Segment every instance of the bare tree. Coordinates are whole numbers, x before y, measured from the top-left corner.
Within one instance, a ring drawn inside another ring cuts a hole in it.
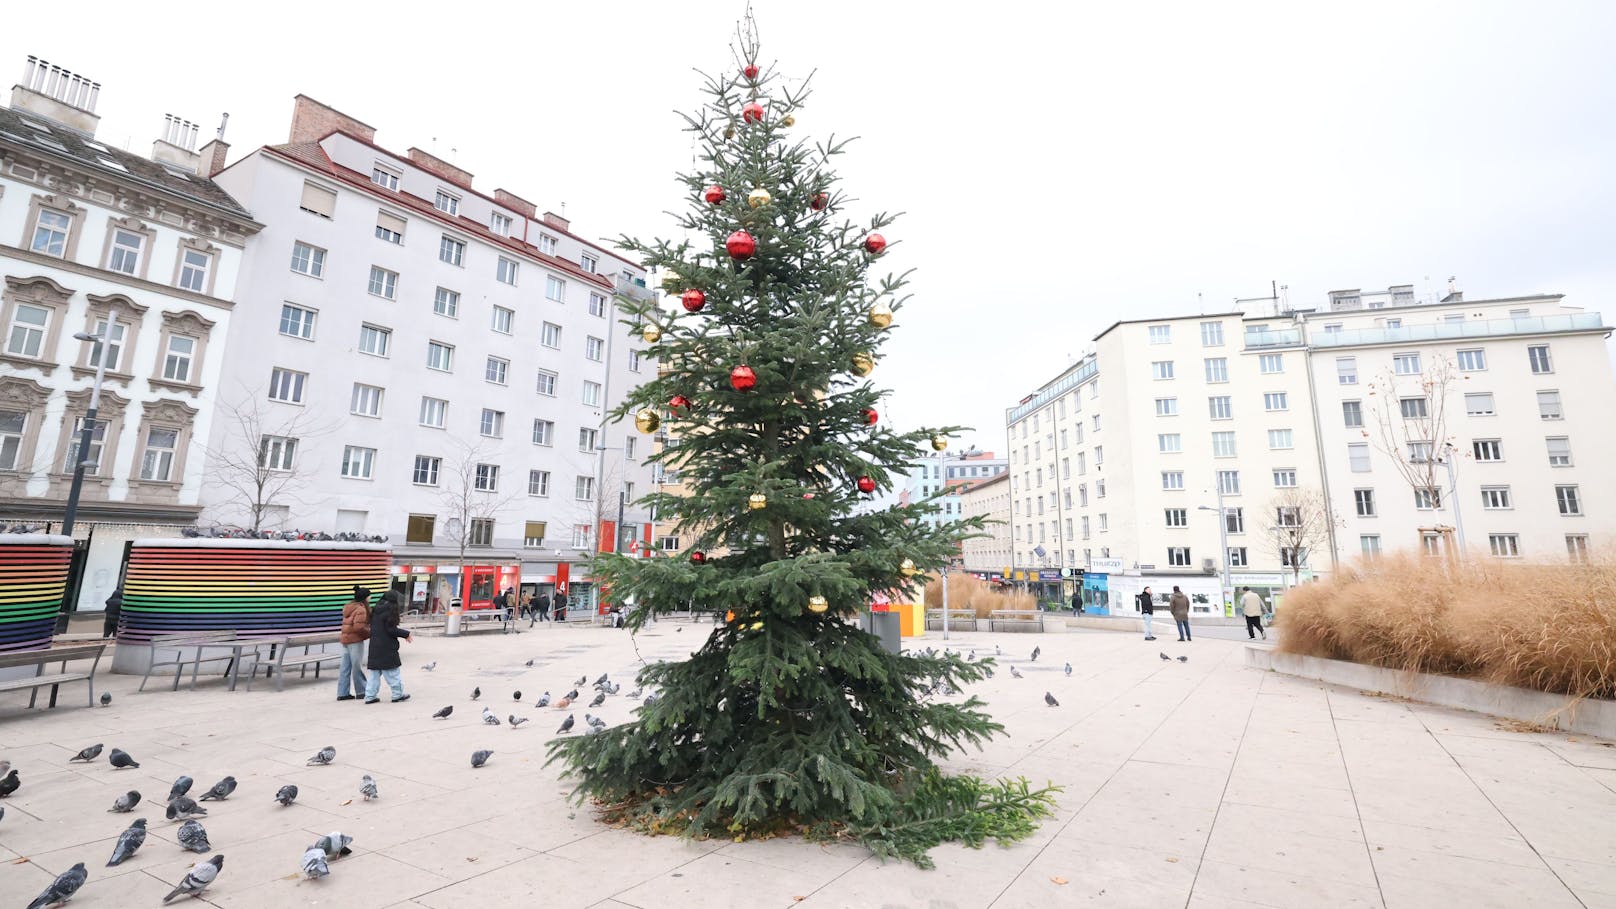
[[[229,514],[245,514],[241,526],[259,532],[273,509],[299,501],[295,494],[310,473],[304,451],[307,441],[329,433],[332,427],[314,422],[306,408],[287,408],[283,418],[281,409],[269,409],[262,394],[248,392],[239,402],[218,404],[218,417],[225,423],[220,444],[208,447],[207,479],[230,493],[219,508]]]
[[[470,547],[491,545],[497,516],[508,508],[516,498],[514,494],[504,491],[514,479],[503,476],[502,466],[493,462],[489,452],[482,447],[456,443],[459,450],[453,459],[444,461],[442,468],[442,500],[447,513],[446,527],[458,550],[460,586],[465,590],[466,550]]]
[[[1282,565],[1293,571],[1293,584],[1300,582],[1300,573],[1311,551],[1329,545],[1333,534],[1343,523],[1334,513],[1326,496],[1320,491],[1291,488],[1283,490],[1271,500],[1265,531]]]
[[[1448,426],[1447,409],[1459,377],[1453,361],[1436,355],[1427,368],[1412,374],[1398,374],[1388,370],[1369,384],[1370,407],[1374,422],[1374,433],[1364,432],[1373,445],[1388,457],[1417,497],[1428,499],[1431,507],[1440,507],[1442,485],[1438,471],[1445,471],[1446,459],[1454,454]]]

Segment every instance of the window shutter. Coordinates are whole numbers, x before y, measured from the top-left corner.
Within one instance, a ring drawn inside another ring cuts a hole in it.
[[[336,198],[336,193],[332,190],[320,186],[312,182],[305,182],[302,195],[301,208],[312,213],[328,218],[333,217]]]
[[[404,233],[406,222],[404,218],[384,212],[378,212],[378,226],[390,232],[401,235]]]

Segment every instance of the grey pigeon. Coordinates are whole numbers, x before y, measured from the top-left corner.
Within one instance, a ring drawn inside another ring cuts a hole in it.
[[[575,723],[574,715],[570,714],[561,724],[557,731],[557,734],[565,734],[570,732]]]
[[[1002,648],[996,644],[995,649],[995,656],[1002,656]]]
[[[657,699],[654,693],[646,696],[644,700],[644,705],[649,706],[656,702]]]
[[[116,769],[135,768],[139,768],[140,764],[136,761],[127,753],[117,748],[113,748],[109,755],[109,763]]]
[[[1036,661],[1041,653],[1041,646],[1035,646],[1035,647],[1031,654],[1030,661]]]
[[[574,687],[582,685],[586,683],[587,679],[587,675],[581,675],[580,678],[573,683]]]
[[[482,716],[483,722],[487,725],[500,725],[501,723],[498,717],[491,712],[489,708],[485,707]]]
[[[82,750],[73,757],[69,759],[69,762],[79,761],[88,762],[99,756],[103,749],[103,745],[98,743]]]
[[[131,790],[116,798],[113,807],[108,811],[114,813],[126,813],[130,811],[141,801],[142,797],[138,791]]]
[[[102,707],[110,706],[112,699],[111,694],[104,692],[100,697],[100,703]]]
[[[605,699],[606,695],[604,691],[598,693],[587,706],[591,708],[595,708],[601,706]]]
[[[0,778],[0,798],[8,797],[20,787],[20,780],[18,770],[12,769],[4,778]]]
[[[508,722],[512,729],[514,729],[530,720],[526,717],[518,717],[512,713],[508,718]]]
[[[602,689],[606,694],[614,696],[620,692],[621,688],[621,684],[613,682],[615,683],[607,683]]]
[[[478,750],[473,753],[471,757],[471,765],[474,769],[483,767],[494,752],[490,750]]]
[[[513,701],[522,701],[522,696],[520,690],[518,690],[513,692]]]
[[[188,776],[182,775],[173,783],[167,797],[166,801],[171,802],[180,797],[187,795],[193,785],[193,780]]]
[[[1023,677],[1021,673],[1012,665],[1010,668],[1010,672],[1013,677],[1018,679]]]
[[[297,798],[300,789],[295,785],[290,784],[280,787],[273,799],[284,807],[289,807]]]
[[[480,698],[481,694],[480,686],[476,686],[471,695],[471,699],[475,701]]]
[[[314,842],[314,846],[322,849],[328,859],[334,860],[339,857],[351,854],[350,845],[353,841],[353,837],[334,831]]]
[[[301,863],[301,870],[308,879],[317,879],[329,875],[330,871],[327,858],[321,846],[316,845],[308,848],[303,855]]]
[[[237,780],[232,776],[226,776],[200,797],[199,801],[214,800],[225,800],[237,789]]]
[[[211,849],[207,833],[202,825],[197,820],[187,820],[178,830],[176,834],[177,841],[183,848],[196,853],[204,853]]]
[[[195,817],[206,816],[208,812],[188,796],[180,796],[169,803],[166,812],[166,817],[170,820],[185,820]]]
[[[134,855],[144,842],[147,834],[146,820],[142,818],[137,820],[119,836],[107,866],[111,867],[119,864]]]
[[[215,880],[222,867],[224,856],[217,854],[205,862],[199,863],[191,869],[176,887],[163,899],[164,905],[183,895],[197,897]]]
[[[637,687],[628,693],[627,697],[631,699],[640,699],[643,690],[642,687]]]
[[[362,776],[362,784],[360,790],[361,794],[366,801],[372,800],[379,797],[377,786],[372,776],[367,774]]]
[[[1162,661],[1168,661],[1172,658],[1164,652],[1160,652],[1159,656]]]
[[[28,905],[27,909],[40,909],[65,903],[82,887],[87,878],[87,869],[81,861],[59,876],[37,897]]]
[[[449,717],[453,712],[453,704],[442,708],[433,714],[432,718],[444,719]]]
[[[1187,663],[1189,657],[1181,655],[1181,656],[1176,657],[1177,661],[1183,663]]]
[[[588,725],[595,731],[603,730],[607,724],[603,719],[586,714],[585,718]]]
[[[1071,664],[1067,662],[1064,667],[1064,672],[1067,677],[1071,676],[1073,670]]]
[[[548,706],[551,702],[551,695],[547,690],[535,704],[535,708],[542,708]]]
[[[1044,698],[1047,705],[1052,707],[1056,707],[1060,706],[1056,698],[1050,693],[1046,691]]]
[[[534,665],[535,661],[534,659],[530,659],[525,663],[526,667],[530,668]]]
[[[432,662],[421,667],[423,671],[429,672],[435,670],[437,664],[437,660]]]
[[[579,690],[575,687],[564,696],[564,699],[569,700],[576,700],[579,695]]]
[[[307,765],[329,765],[334,759],[336,755],[336,747],[327,745],[308,760]]]
[[[602,673],[602,675],[596,680],[595,684],[597,685],[604,684],[608,679],[608,673]]]

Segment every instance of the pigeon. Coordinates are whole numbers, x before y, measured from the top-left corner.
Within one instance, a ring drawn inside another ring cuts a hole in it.
[[[471,765],[474,769],[483,767],[494,752],[490,750],[478,750],[473,753],[471,757]]]
[[[85,748],[69,759],[69,762],[79,761],[88,762],[99,756],[103,749],[103,745],[98,743],[92,746]]]
[[[436,669],[437,661],[432,662],[421,667],[423,671],[430,672]]]
[[[615,683],[609,683],[601,689],[607,694],[613,696],[617,695],[621,689],[621,684],[613,682]]]
[[[373,800],[379,797],[376,784],[372,776],[367,774],[362,776],[362,784],[359,790],[365,801]]]
[[[204,853],[211,849],[207,833],[202,825],[197,820],[188,820],[178,830],[176,836],[178,843],[187,850],[198,853]]]
[[[42,909],[46,907],[59,905],[68,901],[83,885],[87,878],[87,871],[84,864],[80,862],[58,876],[45,890],[28,905],[27,909]]]
[[[575,720],[573,715],[570,714],[561,724],[557,730],[557,734],[564,734],[569,733],[575,724]]]
[[[13,768],[4,778],[0,778],[0,798],[8,797],[20,787],[20,781],[18,771]]]
[[[353,841],[353,837],[334,831],[314,842],[313,847],[321,848],[328,859],[335,859],[342,856],[346,856],[352,853],[350,845]]]
[[[1041,646],[1035,646],[1035,647],[1031,654],[1030,661],[1036,661],[1041,653]]]
[[[995,656],[1002,656],[1002,648],[996,644],[995,649]]]
[[[482,721],[487,725],[500,725],[501,723],[498,717],[491,712],[486,706],[482,715]]]
[[[308,760],[307,765],[329,765],[334,759],[336,755],[336,750],[334,746],[327,745]]]
[[[105,707],[110,706],[112,699],[111,694],[104,692],[100,697],[100,706]]]
[[[644,705],[649,706],[656,702],[657,699],[654,693],[646,696],[644,700]]]
[[[533,659],[529,659],[524,666],[530,668],[534,666],[535,660]]]
[[[580,694],[576,686],[570,691],[564,696],[566,700],[576,700]]]
[[[185,820],[196,817],[208,815],[207,809],[201,807],[193,800],[186,796],[180,796],[169,803],[166,812],[166,817],[170,820]]]
[[[522,701],[522,693],[518,690],[513,692],[513,701]]]
[[[126,813],[130,811],[141,801],[142,797],[138,791],[131,790],[116,798],[113,806],[108,813]]]
[[[136,761],[127,753],[117,748],[113,748],[109,755],[109,763],[116,769],[135,768],[139,768],[140,764]]]
[[[119,836],[106,867],[115,866],[129,858],[142,846],[147,836],[146,820],[142,818],[137,820]]]
[[[550,693],[546,690],[535,704],[535,708],[542,708],[550,705],[551,701]]]
[[[273,799],[284,807],[289,807],[297,798],[300,789],[295,785],[290,784],[280,787]]]
[[[683,626],[681,626],[676,628],[676,633],[682,633],[683,630]]]
[[[583,675],[573,683],[574,687],[580,686],[586,683],[587,679],[587,675]]]
[[[608,673],[603,673],[596,681],[594,684],[599,685],[606,683],[608,679]]]
[[[11,762],[8,760],[0,760],[0,777],[8,774],[11,769]]]
[[[330,871],[327,858],[323,849],[317,845],[308,848],[303,855],[301,862],[301,870],[308,879],[317,879],[329,875]]]
[[[606,727],[606,722],[602,719],[586,713],[585,718],[588,725],[597,731]]]
[[[572,703],[573,698],[564,697],[554,704],[555,709],[565,709]]]
[[[1168,661],[1172,658],[1164,652],[1160,652],[1159,656],[1162,661]]]
[[[471,699],[475,701],[480,698],[481,694],[480,686],[476,686],[471,695]]]
[[[969,652],[967,656],[967,661],[973,661],[976,657],[975,651],[973,647]]]
[[[237,788],[237,780],[232,776],[226,776],[200,797],[199,801],[214,800],[225,800]]]
[[[433,714],[431,718],[446,719],[452,714],[454,709],[452,705],[449,705],[442,708]]]
[[[529,721],[529,719],[525,717],[518,717],[512,713],[508,718],[509,725],[513,729]]]
[[[220,854],[216,854],[212,858],[193,867],[173,890],[163,899],[164,905],[183,895],[198,897],[216,878],[218,873],[222,868],[224,857]]]
[[[1064,668],[1064,674],[1069,678],[1072,674],[1072,667],[1070,662],[1066,662]]]
[[[1046,691],[1044,698],[1045,702],[1048,706],[1055,707],[1060,706],[1056,698],[1050,693]]]
[[[1181,656],[1176,657],[1177,661],[1183,663],[1187,663],[1189,657],[1181,655]]]
[[[173,784],[167,797],[166,801],[171,802],[180,797],[187,795],[193,785],[193,780],[188,776],[181,775]]]
[[[1012,666],[1010,668],[1010,672],[1013,677],[1018,679],[1023,678],[1022,674],[1018,671],[1016,667]]]
[[[604,702],[606,695],[604,691],[598,693],[592,701],[587,706],[591,708],[595,708],[601,706]]]
[[[639,699],[642,695],[643,687],[637,687],[628,693],[627,697],[631,699]]]

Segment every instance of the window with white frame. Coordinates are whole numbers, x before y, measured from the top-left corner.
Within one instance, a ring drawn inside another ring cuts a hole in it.
[[[1537,402],[1541,419],[1553,421],[1564,419],[1559,391],[1555,391],[1540,391],[1536,393]]]
[[[1381,537],[1377,534],[1360,535],[1360,542],[1361,554],[1366,560],[1373,561],[1381,555]]]
[[[479,435],[490,438],[502,438],[505,416],[504,412],[484,407],[481,412],[479,423]]]
[[[1232,419],[1232,398],[1228,396],[1212,396],[1208,398],[1210,420],[1227,420]]]
[[[1228,377],[1227,358],[1219,358],[1208,358],[1204,359],[1205,381],[1214,384],[1228,383]]]
[[[263,435],[260,444],[260,468],[276,472],[289,472],[293,469],[298,440],[290,437],[271,435]]]
[[[181,253],[181,264],[177,284],[179,288],[198,293],[207,293],[207,279],[213,258],[210,254],[197,250],[183,249]]]
[[[454,346],[435,340],[428,343],[427,367],[434,370],[447,372],[452,371]]]
[[[500,466],[495,464],[477,463],[474,468],[474,487],[477,491],[490,492],[497,492],[500,474]]]
[[[108,319],[96,319],[91,334],[96,337],[106,339],[105,343],[99,341],[91,344],[87,360],[88,364],[102,363],[108,372],[117,372],[123,364],[122,358],[129,325],[115,320],[109,324]]]
[[[1240,568],[1249,567],[1248,551],[1246,547],[1229,547],[1227,550],[1227,559],[1229,567],[1234,568]]]
[[[627,436],[624,441],[624,456],[630,460],[635,459],[637,439],[633,436]]]
[[[495,233],[501,236],[510,236],[513,227],[514,221],[512,217],[503,213],[496,211],[491,213],[490,220],[490,230]]]
[[[1348,428],[1360,428],[1364,425],[1362,408],[1359,400],[1342,401],[1342,410],[1344,426]]]
[[[1225,496],[1239,495],[1241,491],[1239,470],[1218,470],[1216,476],[1219,493]]]
[[[1428,398],[1421,396],[1415,397],[1406,397],[1399,400],[1400,411],[1402,418],[1407,420],[1424,419],[1429,417]]]
[[[604,359],[604,350],[605,344],[602,338],[591,337],[586,337],[586,358],[592,361],[599,362]]]
[[[584,452],[593,452],[596,450],[597,438],[597,430],[592,428],[584,427],[579,429],[578,444],[578,450]]]
[[[1231,431],[1212,433],[1212,440],[1213,456],[1220,458],[1232,458],[1237,456],[1236,433]]]
[[[565,302],[565,289],[566,285],[564,280],[553,275],[547,275],[545,295],[547,299],[557,302]]]
[[[561,337],[562,331],[561,326],[553,323],[544,322],[541,327],[541,345],[553,349],[559,349],[561,342]]]
[[[1280,412],[1288,410],[1288,394],[1285,392],[1269,392],[1264,394],[1264,405],[1265,411],[1272,412]]]
[[[435,192],[434,207],[438,210],[451,215],[458,215],[460,199],[456,196],[440,189]]]
[[[308,373],[276,367],[272,369],[268,395],[270,400],[288,403],[299,404],[303,402],[305,384],[308,378]]]
[[[439,259],[443,262],[458,267],[463,267],[466,243],[445,233],[440,239]]]
[[[588,307],[589,315],[597,317],[605,317],[606,313],[606,296],[596,293],[590,293]]]
[[[1517,534],[1490,534],[1488,539],[1492,556],[1507,558],[1520,556],[1519,538]]]
[[[362,353],[380,357],[388,357],[390,348],[391,330],[386,328],[367,324],[362,324],[359,338],[358,349]]]
[[[1177,399],[1172,397],[1155,399],[1155,412],[1157,416],[1176,416],[1178,413]]]
[[[1355,385],[1358,381],[1358,376],[1355,357],[1339,357],[1335,360],[1337,372],[1338,384],[1343,385]]]
[[[641,372],[642,358],[640,351],[631,348],[628,352],[628,365],[630,372]]]
[[[399,183],[399,173],[390,169],[377,165],[372,168],[371,179],[372,183],[388,190],[397,191]]]
[[[1233,534],[1241,534],[1245,533],[1243,507],[1229,507],[1224,509],[1224,524],[1226,533]]]
[[[494,384],[503,386],[508,384],[509,360],[497,357],[490,356],[486,358],[485,373],[485,381]]]
[[[598,266],[598,258],[590,254],[580,254],[580,265],[583,270],[592,273],[596,273]]]
[[[1164,523],[1167,528],[1186,528],[1188,524],[1187,508],[1168,508],[1164,510]]]
[[[557,238],[548,234],[540,233],[538,240],[538,247],[541,253],[554,256],[557,252]]]
[[[1375,496],[1373,488],[1359,488],[1354,490],[1354,499],[1357,517],[1377,517]]]
[[[515,286],[518,282],[519,262],[502,256],[498,258],[496,270],[496,280],[507,285]]]
[[[159,482],[169,482],[172,477],[173,466],[178,444],[179,430],[171,428],[157,427],[149,427],[146,434],[146,442],[141,462],[140,479],[144,481]]]
[[[600,404],[602,387],[600,383],[589,381],[585,381],[582,385],[582,393],[581,400],[584,405],[598,407]]]
[[[1474,459],[1479,462],[1491,462],[1503,460],[1501,439],[1478,439],[1473,441],[1472,446]]]
[[[1430,463],[1434,457],[1434,444],[1430,441],[1420,440],[1406,442],[1406,447],[1410,463]]]
[[[1534,345],[1527,348],[1531,370],[1533,374],[1548,374],[1553,372],[1550,350],[1547,345]]]
[[[1276,527],[1285,528],[1296,528],[1301,526],[1300,509],[1294,506],[1281,506],[1276,509]]]
[[[46,307],[25,303],[18,303],[15,307],[7,334],[6,352],[10,355],[32,359],[41,358],[53,311]]]
[[[513,332],[514,310],[499,306],[494,306],[492,310],[491,329],[495,332],[508,335]]]
[[[541,521],[525,521],[524,526],[524,548],[540,548],[544,545],[544,541],[547,531],[547,522]],[[531,474],[530,476],[530,490],[531,488]]]
[[[1555,490],[1557,506],[1560,514],[1566,516],[1578,516],[1584,514],[1581,507],[1580,488],[1576,485],[1556,485]]]
[[[130,275],[138,274],[140,259],[144,248],[145,236],[136,232],[119,229],[114,229],[106,267],[110,270]]]
[[[1171,567],[1187,567],[1191,565],[1191,551],[1189,547],[1169,547],[1167,551],[1167,564]]]
[[[367,288],[370,294],[389,300],[396,300],[398,277],[398,273],[381,267],[371,265]]]
[[[1175,433],[1169,433],[1165,434],[1158,434],[1158,451],[1164,453],[1176,453],[1182,451],[1181,434]]]
[[[288,303],[282,305],[279,323],[279,334],[286,336],[306,340],[313,339],[317,311]]]
[[[1158,380],[1170,380],[1174,378],[1174,361],[1154,361],[1152,364],[1152,371],[1153,379]]]
[[[1199,323],[1202,347],[1218,347],[1224,345],[1224,338],[1223,323],[1214,321],[1208,321]]]
[[[316,247],[299,241],[294,243],[291,259],[291,270],[298,273],[317,278],[322,277],[327,253],[325,249]]]
[[[372,480],[374,463],[377,450],[372,448],[348,445],[344,447],[341,466],[341,477],[346,478]]]
[[[1103,446],[1096,445],[1094,449],[1094,459],[1097,467],[1102,466],[1104,462],[1104,451]]]
[[[319,185],[311,181],[305,181],[302,191],[300,206],[302,210],[330,220],[333,216],[337,195],[335,191]]]
[[[1268,441],[1269,450],[1281,450],[1293,448],[1293,431],[1289,429],[1272,429],[1267,431]]]
[[[414,485],[427,486],[438,486],[441,466],[441,458],[424,455],[417,455],[414,459],[412,481]]]
[[[1439,489],[1434,487],[1418,487],[1413,490],[1415,507],[1420,510],[1432,510],[1441,508],[1441,494]]]
[[[1456,357],[1458,367],[1461,372],[1476,372],[1486,370],[1486,358],[1484,349],[1465,349],[1457,351]]]
[[[1421,358],[1418,352],[1400,353],[1393,355],[1393,370],[1396,375],[1418,375],[1421,371]]]
[[[539,370],[537,374],[536,390],[539,395],[550,397],[555,397],[558,374],[548,370]]]
[[[1297,485],[1297,470],[1288,468],[1274,469],[1272,472],[1273,484],[1275,488],[1295,488]]]
[[[28,423],[28,413],[20,410],[0,410],[0,471],[18,470],[24,436]]]
[[[350,405],[350,412],[355,415],[375,418],[380,417],[384,390],[383,388],[357,382],[353,384]]]
[[[40,208],[30,247],[33,252],[56,257],[65,257],[72,222],[70,215],[47,208]]]
[[[430,397],[422,397],[421,402],[419,421],[420,425],[433,428],[446,428],[447,400]]]
[[[533,421],[532,438],[533,445],[553,446],[555,425],[553,421],[537,418]]]
[[[1153,325],[1148,327],[1148,335],[1150,344],[1169,344],[1171,341],[1171,325]]]
[[[1349,467],[1352,472],[1370,472],[1372,468],[1369,447],[1368,443],[1348,443]]]
[[[1490,393],[1466,393],[1464,397],[1467,415],[1472,416],[1491,416],[1495,414],[1494,394]]]
[[[575,477],[575,499],[579,501],[592,501],[594,498],[595,486],[595,479],[589,476],[580,475]]]
[[[1306,567],[1307,549],[1287,546],[1279,548],[1281,566],[1285,568],[1295,568]]]
[[[592,536],[591,525],[587,524],[574,524],[572,530],[571,547],[581,549],[587,549],[591,547],[591,540]]]
[[[1259,356],[1259,366],[1261,374],[1278,374],[1284,372],[1283,358],[1283,354],[1263,354]]]
[[[1184,490],[1184,471],[1165,471],[1161,473],[1163,490]]]
[[[550,488],[550,471],[534,469],[529,471],[528,486],[528,496],[548,497]]]
[[[457,318],[461,295],[457,292],[438,286],[435,291],[433,309],[435,314],[449,318]]]
[[[1575,564],[1585,564],[1589,561],[1588,552],[1588,534],[1567,534],[1565,538],[1569,561]]]
[[[1549,463],[1551,467],[1567,467],[1572,466],[1572,456],[1569,437],[1547,437],[1546,440]]]
[[[378,211],[374,234],[376,238],[395,245],[402,245],[403,235],[408,222],[404,218],[385,211]]]
[[[164,364],[163,377],[171,382],[188,383],[191,370],[196,352],[196,339],[187,336],[170,335],[167,349],[164,354]]]
[[[1480,491],[1483,508],[1487,510],[1503,510],[1512,508],[1511,492],[1509,486],[1483,486]]]

